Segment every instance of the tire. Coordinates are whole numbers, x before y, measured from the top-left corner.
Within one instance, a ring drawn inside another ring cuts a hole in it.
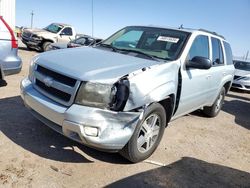
[[[224,100],[226,92],[224,87],[223,87],[220,92],[213,105],[209,107],[204,107],[203,111],[205,115],[206,114],[209,117],[213,117],[217,116],[221,109],[224,102]]]
[[[43,45],[43,51],[45,52],[50,50],[50,48],[51,42],[44,42]]]
[[[159,103],[155,103],[151,105],[145,110],[143,117],[138,123],[134,132],[130,140],[120,152],[121,155],[130,161],[134,163],[136,163],[144,160],[151,156],[159,144],[162,138],[166,125],[166,115],[165,110],[162,105],[159,104]]]

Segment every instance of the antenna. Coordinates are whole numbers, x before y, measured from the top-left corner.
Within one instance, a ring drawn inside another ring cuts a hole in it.
[[[178,29],[183,29],[183,24],[181,24]]]

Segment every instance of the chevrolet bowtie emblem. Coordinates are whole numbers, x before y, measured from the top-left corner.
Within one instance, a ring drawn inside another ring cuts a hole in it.
[[[53,78],[49,77],[47,77],[43,79],[44,84],[48,87],[51,87],[53,83]]]

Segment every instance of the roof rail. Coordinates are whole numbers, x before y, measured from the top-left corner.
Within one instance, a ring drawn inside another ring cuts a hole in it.
[[[201,31],[209,33],[220,37],[224,39],[225,39],[225,37],[221,35],[218,34],[218,33],[211,31],[203,29],[199,29],[199,31]]]

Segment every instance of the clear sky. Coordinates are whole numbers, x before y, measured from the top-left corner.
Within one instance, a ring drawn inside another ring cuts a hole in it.
[[[200,0],[118,0],[93,0],[94,36],[97,37],[105,38],[125,26],[132,25],[152,25],[178,27],[182,24],[186,27],[191,28],[202,28],[217,32],[225,36],[232,46],[234,55],[243,57],[250,48],[250,0],[208,0],[204,1]],[[58,22],[70,24],[76,27],[77,33],[92,34],[92,0],[16,0],[16,24],[19,26],[30,26],[31,18],[30,12],[34,10],[34,27],[44,27],[53,22]]]

